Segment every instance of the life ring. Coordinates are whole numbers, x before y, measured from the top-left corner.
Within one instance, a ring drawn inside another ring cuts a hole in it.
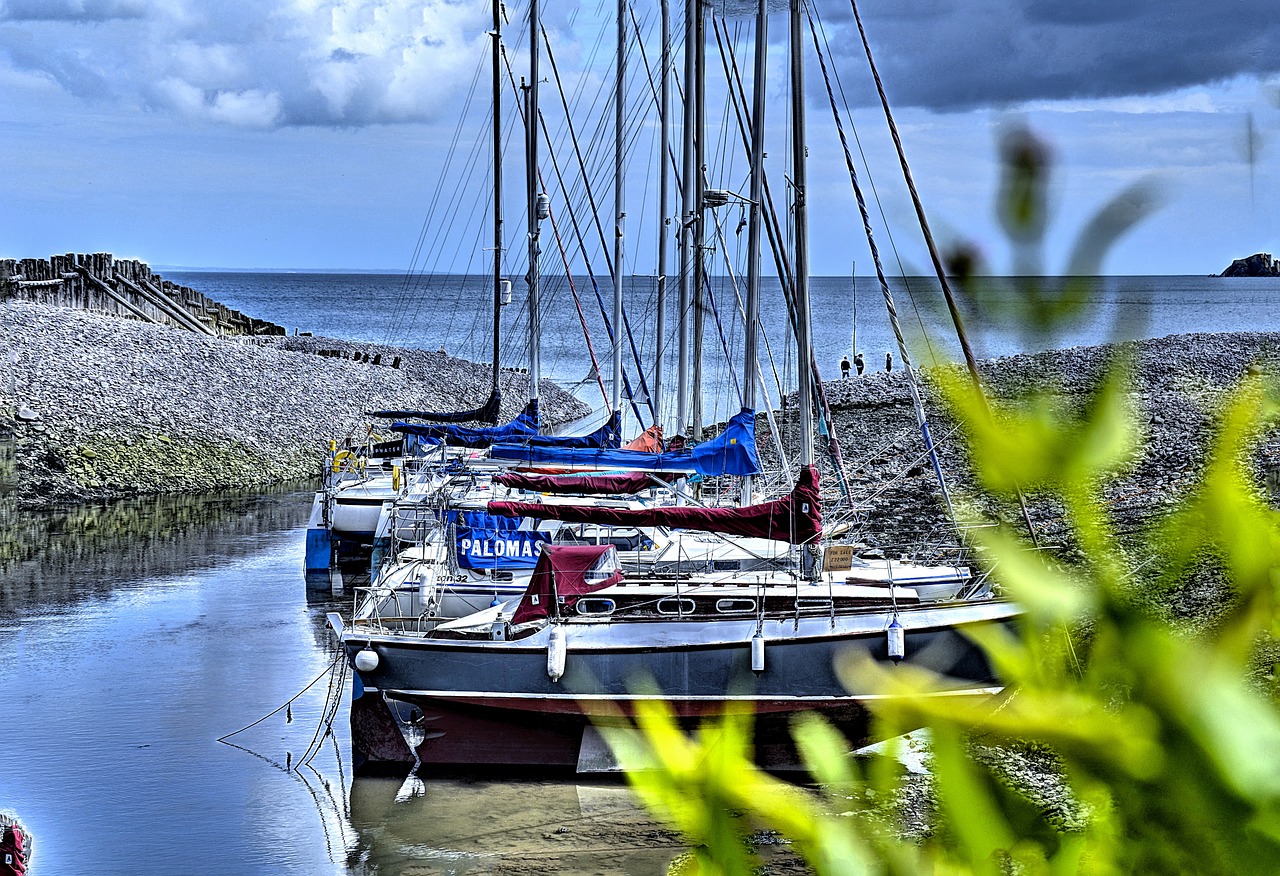
[[[333,457],[332,468],[333,473],[339,473],[345,470],[354,470],[358,464],[356,455],[351,450],[342,450]]]

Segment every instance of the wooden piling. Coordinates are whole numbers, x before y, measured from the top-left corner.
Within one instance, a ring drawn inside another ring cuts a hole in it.
[[[268,321],[253,318],[219,303],[200,292],[169,281],[154,273],[147,264],[136,260],[116,260],[111,253],[67,253],[44,259],[0,259],[0,301],[9,298],[62,307],[90,310],[177,328],[211,336],[285,335],[285,328]]]

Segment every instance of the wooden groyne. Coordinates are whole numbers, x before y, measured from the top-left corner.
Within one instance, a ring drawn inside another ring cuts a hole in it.
[[[69,253],[44,259],[0,259],[0,296],[55,306],[95,311],[154,324],[174,327],[210,336],[253,336],[286,334],[285,328],[273,323],[251,317],[211,299],[197,291],[172,282],[153,272],[147,264],[136,260],[118,260],[108,253],[80,254]]]

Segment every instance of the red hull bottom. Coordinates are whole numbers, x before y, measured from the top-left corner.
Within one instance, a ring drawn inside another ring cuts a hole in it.
[[[419,763],[452,768],[518,767],[572,771],[612,771],[600,763],[611,760],[592,730],[592,719],[582,713],[552,713],[436,699],[412,702],[388,699],[371,690],[351,704],[352,742],[357,772],[384,772],[414,765],[414,756],[404,736],[423,738],[416,748]],[[794,710],[772,711],[758,710],[754,725],[754,744],[757,763],[768,770],[786,771],[802,769],[789,731]],[[867,712],[861,705],[846,703],[813,705],[847,737],[852,747],[867,742],[869,725]],[[683,717],[681,722],[690,728],[719,712],[702,703],[697,715]]]

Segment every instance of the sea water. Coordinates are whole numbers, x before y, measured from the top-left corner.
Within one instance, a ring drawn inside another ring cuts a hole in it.
[[[1191,276],[1118,276],[1071,282],[1055,278],[996,278],[956,292],[972,347],[980,359],[1038,350],[1187,333],[1274,330],[1280,327],[1280,278],[1226,278]],[[281,324],[288,330],[364,342],[438,350],[486,363],[492,356],[492,279],[483,276],[441,275],[203,272],[169,272],[166,276],[250,315]],[[876,277],[814,277],[811,282],[814,352],[825,378],[839,377],[840,358],[862,352],[868,370],[884,370],[888,353],[897,368],[902,358]],[[582,383],[592,370],[592,356],[608,376],[611,345],[602,314],[612,312],[612,291],[606,277],[544,278],[539,336],[543,375],[568,386]],[[956,331],[935,278],[895,278],[887,281],[909,353],[915,364],[928,365],[961,359]],[[717,277],[706,311],[702,361],[708,397],[727,398],[726,409],[736,402],[744,336],[741,304],[746,287]],[[677,296],[675,277],[669,283],[667,317],[661,344],[657,337],[657,291],[653,276],[635,276],[624,286],[629,334],[623,347],[628,375],[639,395],[632,345],[648,382],[660,351],[665,366],[664,395],[669,396],[675,384]],[[776,405],[778,387],[794,390],[793,347],[783,295],[775,277],[762,279],[761,356],[765,390]],[[506,367],[527,367],[529,343],[528,310],[523,283],[517,281],[511,304],[503,308],[501,358]],[[1053,333],[1030,333],[1018,307],[1032,296],[1053,297],[1069,293],[1081,303],[1074,321]]]
[[[34,835],[33,873],[54,876],[162,876],[181,872],[215,876],[509,872],[660,873],[682,849],[678,839],[654,822],[620,782],[506,781],[489,777],[353,777],[347,724],[350,681],[333,686],[333,642],[324,622],[326,611],[351,612],[353,580],[336,576],[317,589],[304,581],[303,554],[311,490],[294,486],[260,494],[154,497],[35,515],[0,503],[0,755],[0,809],[15,812]]]

